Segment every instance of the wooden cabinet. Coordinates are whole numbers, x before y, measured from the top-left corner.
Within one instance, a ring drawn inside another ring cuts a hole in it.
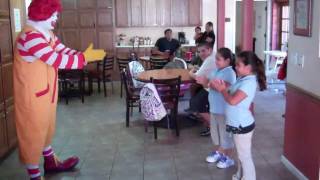
[[[111,41],[113,38],[113,33],[112,29],[101,28],[97,30],[98,44],[99,47],[108,51],[109,52],[113,51],[114,45],[113,41]]]
[[[142,3],[142,16],[143,26],[150,26],[150,27],[154,26],[158,26],[157,13],[157,0],[143,0]]]
[[[76,6],[77,0],[61,0],[61,1],[63,5],[63,9],[62,13],[67,10],[72,10],[76,9]]]
[[[142,1],[144,0],[131,0],[131,26],[134,27],[141,27],[143,25],[142,22]]]
[[[11,27],[10,22],[8,0],[0,0],[0,40],[1,38],[0,45],[0,158],[4,156],[9,150],[16,146],[17,142],[17,138],[14,119],[14,112],[13,89],[13,52]]]
[[[189,21],[189,12],[188,5],[189,5],[188,1],[184,0],[172,0],[171,17],[171,25],[174,26],[183,26],[188,25]]]
[[[8,148],[10,149],[14,148],[17,144],[17,136],[15,123],[14,118],[14,108],[13,104],[6,108],[6,122],[7,134]]]
[[[0,158],[4,156],[8,151],[8,147],[7,138],[6,134],[7,134],[6,130],[5,121],[5,113],[0,111]]]
[[[202,0],[116,0],[116,27],[153,27],[184,26],[196,26],[202,24]]]
[[[62,28],[77,28],[78,23],[77,12],[73,11],[66,11],[61,13],[61,20],[59,24],[61,27]]]
[[[7,135],[6,128],[7,130],[6,126],[5,111],[3,93],[2,77],[1,68],[0,70],[0,158],[4,156],[8,150],[7,138],[6,133]],[[1,54],[0,56],[1,58]]]
[[[80,11],[78,12],[79,20],[80,24],[79,22],[80,43],[80,48],[81,50],[85,50],[88,46],[90,43],[94,43],[95,48],[96,46],[96,34],[95,30],[96,22],[96,14],[94,11],[88,10],[90,11]]]
[[[12,48],[11,31],[10,20],[8,19],[0,19],[0,45],[2,56],[2,63],[9,62],[7,61],[12,61],[13,56],[12,55]]]
[[[156,13],[157,11],[157,21],[159,26],[171,26],[171,0],[160,0],[162,1],[157,1],[157,5],[156,6],[158,7]]]
[[[62,42],[66,45],[71,48],[76,49],[83,51],[88,47],[89,43],[93,43],[95,48],[101,48],[112,51],[113,49],[113,0],[62,0],[63,7],[67,7],[62,13],[59,20],[59,26],[57,30],[57,34],[61,35],[60,37]],[[118,0],[115,2],[118,3]]]
[[[0,0],[0,15],[7,14],[8,16],[9,10],[8,12],[9,6],[9,1],[7,0]]]
[[[117,0],[115,1],[116,9],[116,26],[119,27],[128,27],[130,26],[129,15],[131,14],[130,5],[130,0]]]
[[[95,9],[96,7],[96,0],[78,0],[78,8],[81,9]]]
[[[112,9],[113,7],[113,5],[112,0],[97,0],[97,4],[98,8],[103,8]]]
[[[189,0],[189,25],[194,26],[200,26],[202,23],[202,1],[196,0]]]

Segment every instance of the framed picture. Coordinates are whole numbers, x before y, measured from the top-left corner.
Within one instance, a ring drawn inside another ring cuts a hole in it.
[[[294,0],[294,25],[293,30],[295,35],[298,35],[310,37],[311,36],[312,22],[312,0]]]

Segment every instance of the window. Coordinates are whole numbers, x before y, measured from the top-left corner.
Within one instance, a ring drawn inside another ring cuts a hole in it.
[[[288,5],[284,6],[282,6],[281,11],[282,11],[281,20],[281,50],[283,51],[287,51],[288,46],[289,30],[290,22],[289,24],[289,19],[290,9]]]

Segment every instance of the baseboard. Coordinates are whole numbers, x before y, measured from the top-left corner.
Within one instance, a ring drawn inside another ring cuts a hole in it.
[[[281,157],[281,161],[289,171],[295,175],[299,180],[309,180],[306,176],[302,175],[304,174],[298,170],[286,157],[282,155]]]

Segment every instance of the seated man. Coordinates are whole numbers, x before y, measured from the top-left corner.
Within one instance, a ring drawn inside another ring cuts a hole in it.
[[[152,50],[152,54],[157,55],[167,56],[171,56],[180,48],[180,44],[178,40],[172,38],[172,30],[170,29],[166,29],[164,33],[165,35],[165,37],[159,38],[156,43],[155,46],[156,47]]]
[[[202,119],[205,126],[205,130],[199,135],[204,136],[209,136],[210,134],[210,118],[209,109],[208,94],[208,90],[202,87],[202,85],[198,84],[193,84],[191,88],[190,87],[191,92],[190,107],[189,111],[196,113],[200,113],[199,114]],[[199,77],[206,76],[212,71],[216,68],[215,61],[215,56],[213,52],[212,45],[211,43],[203,43],[198,45],[199,56],[203,62],[199,69],[193,68],[191,69],[190,74],[191,77],[196,80]]]

